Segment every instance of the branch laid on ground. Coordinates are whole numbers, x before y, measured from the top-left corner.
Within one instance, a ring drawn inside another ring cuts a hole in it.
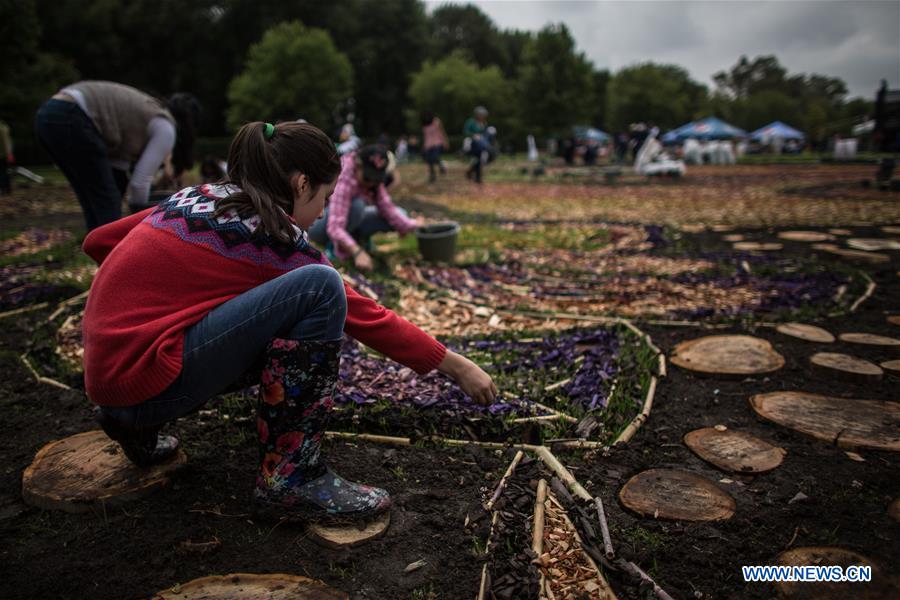
[[[607,559],[612,560],[615,555],[612,545],[606,517],[603,505],[602,500],[599,496],[594,497],[594,501],[598,516],[604,548],[604,551]]]
[[[47,321],[51,322],[57,318],[65,309],[88,297],[90,290],[87,290],[63,301],[58,304],[56,310],[48,317]]]
[[[545,504],[547,496],[547,484],[546,479],[540,479],[537,487],[533,521],[532,544],[532,549],[535,553],[536,557],[540,557],[543,552],[543,537],[545,521]],[[545,576],[541,571],[539,590],[544,591],[546,584]]]
[[[860,305],[873,294],[876,288],[877,287],[875,283],[867,273],[861,270],[861,273],[868,283],[865,293],[853,303],[849,309],[849,312],[855,312]]]
[[[662,352],[653,342],[650,336],[638,328],[628,319],[621,319],[619,322],[631,331],[647,344],[647,346],[658,356],[658,373],[659,377],[665,377],[667,373],[666,370],[666,365],[665,356]]]
[[[651,377],[650,385],[641,411],[617,438],[612,444],[627,443],[648,418],[651,410],[657,384],[657,377]]]
[[[39,310],[47,307],[50,304],[47,302],[42,302],[40,303],[0,313],[0,319],[25,313]]]
[[[485,600],[489,586],[488,565],[486,561],[483,567],[481,581],[479,589],[478,600]],[[496,524],[499,518],[499,511],[493,511],[492,516],[491,525],[485,548],[489,549],[493,537]]]
[[[514,457],[508,468],[498,484],[498,485],[493,494],[484,507],[486,511],[491,511],[497,501],[504,490],[510,477],[515,470],[524,455],[523,451],[519,450]]]
[[[642,569],[632,562],[619,559],[614,563],[619,567],[636,578],[649,583],[652,587],[654,594],[661,600],[673,600],[673,598],[667,593],[646,573]]]
[[[72,387],[48,377],[42,376],[38,372],[27,358],[27,353],[23,353],[20,357],[21,360],[26,367],[38,382],[62,389],[69,390],[73,389]]]
[[[355,433],[335,431],[326,431],[325,437],[329,439],[340,439],[364,441],[399,446],[412,446],[413,442],[410,438],[361,433]],[[472,440],[460,440],[440,437],[419,438],[420,440],[450,446],[466,446],[470,445],[493,449],[512,449],[534,451],[538,446],[527,444],[515,444],[495,442],[487,442]]]
[[[587,491],[576,479],[572,474],[552,453],[546,446],[538,446],[533,450],[549,468],[554,471],[570,490],[582,499],[592,500],[592,496]]]

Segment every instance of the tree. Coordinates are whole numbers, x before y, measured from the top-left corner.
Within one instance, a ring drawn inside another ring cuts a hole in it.
[[[3,59],[0,63],[0,80],[3,84],[0,88],[0,118],[8,123],[17,149],[17,158],[26,162],[35,158],[35,147],[33,141],[33,122],[35,113],[40,104],[63,86],[77,79],[78,74],[71,62],[56,54],[40,50],[41,29],[34,0],[0,0],[0,37],[4,42]]]
[[[306,28],[302,23],[295,21],[277,25],[265,33],[261,41],[250,48],[243,72],[233,79],[228,89],[229,107],[227,115],[228,125],[234,130],[247,121],[260,120],[292,120],[301,117],[326,130],[330,127],[332,108],[352,93],[353,70],[347,57],[336,49],[328,33],[318,29]]]
[[[576,52],[574,41],[564,24],[546,26],[532,38],[524,49],[518,83],[522,121],[529,128],[540,135],[557,135],[575,125],[589,123],[594,111],[594,90],[593,67],[583,54]]]
[[[702,115],[708,104],[707,87],[692,80],[686,70],[676,65],[644,63],[624,68],[610,78],[607,94],[607,126],[614,131],[626,129],[629,123],[641,121],[651,122],[665,130],[679,126]]]
[[[412,76],[409,93],[414,110],[407,111],[407,124],[410,129],[417,130],[421,127],[419,116],[423,111],[431,111],[441,118],[449,134],[461,131],[464,123],[476,105],[483,105],[493,111],[491,122],[497,122],[501,131],[506,136],[504,125],[508,125],[509,115],[505,115],[498,109],[509,105],[509,85],[498,67],[492,66],[483,69],[468,60],[465,51],[457,51],[439,62],[426,61],[420,70]]]
[[[430,38],[430,47],[429,56],[434,60],[439,60],[460,49],[465,52],[469,59],[482,68],[493,64],[503,68],[508,66],[510,57],[505,42],[492,20],[478,8],[472,4],[460,5],[451,5],[447,4],[438,8],[433,12],[429,21]]]
[[[751,63],[745,55],[728,71],[721,71],[715,74],[713,78],[720,90],[733,98],[745,98],[758,91],[782,89],[787,71],[780,64],[774,55],[756,57]]]

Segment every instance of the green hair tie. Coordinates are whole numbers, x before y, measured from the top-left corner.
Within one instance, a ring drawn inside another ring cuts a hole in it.
[[[273,136],[275,131],[275,127],[273,124],[266,122],[264,128],[264,135],[266,139],[271,139]]]

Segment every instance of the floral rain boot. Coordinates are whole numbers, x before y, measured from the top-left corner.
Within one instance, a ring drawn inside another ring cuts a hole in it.
[[[265,365],[262,372],[257,417],[260,454],[260,466],[253,497],[256,511],[268,516],[310,521],[335,521],[363,519],[383,512],[391,506],[390,496],[385,490],[348,481],[333,472],[320,458],[320,447],[333,405],[332,396],[338,377],[342,341],[327,342],[274,339],[267,348]]]

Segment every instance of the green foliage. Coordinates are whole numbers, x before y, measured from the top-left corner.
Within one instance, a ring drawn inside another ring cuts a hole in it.
[[[233,129],[239,128],[242,123],[255,120],[292,120],[301,117],[326,129],[330,121],[332,108],[351,94],[353,72],[348,58],[336,49],[328,33],[323,30],[308,28],[296,21],[278,25],[265,33],[261,41],[250,48],[243,72],[232,80],[228,92],[230,106],[228,110],[228,125]]]
[[[607,125],[613,131],[625,129],[631,122],[646,121],[654,123],[664,130],[679,126],[701,115],[707,105],[707,88],[691,79],[686,70],[676,65],[656,64],[648,62],[622,69],[610,78],[607,95]]]
[[[412,108],[407,114],[407,126],[414,131],[420,130],[419,114],[427,110],[432,111],[441,118],[449,134],[461,130],[464,122],[471,114],[474,106],[483,105],[493,111],[492,118],[510,103],[509,85],[498,67],[493,66],[482,69],[467,59],[464,52],[458,50],[439,62],[426,61],[420,70],[412,76],[409,91]]]
[[[433,61],[437,61],[461,49],[469,59],[482,68],[494,65],[505,67],[509,62],[509,52],[492,20],[474,5],[448,5],[441,6],[434,11],[429,22],[431,40],[429,52],[429,56]]]
[[[547,25],[531,39],[524,48],[518,83],[521,119],[530,131],[543,135],[564,133],[574,125],[590,122],[594,111],[594,74],[592,65],[583,54],[576,52],[574,40],[565,25]]]
[[[63,85],[77,78],[78,74],[71,62],[58,55],[40,50],[41,28],[34,0],[0,0],[0,38],[4,43],[3,59],[0,63],[0,80],[3,84],[0,88],[0,119],[5,120],[10,127],[14,142],[32,138],[33,116],[39,105]]]

